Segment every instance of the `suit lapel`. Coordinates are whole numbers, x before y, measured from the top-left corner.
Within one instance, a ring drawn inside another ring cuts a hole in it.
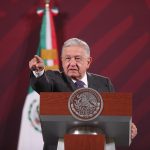
[[[88,87],[89,88],[95,89],[95,90],[99,91],[99,88],[96,82],[95,81],[94,77],[91,75],[93,74],[87,73]]]
[[[70,77],[67,77],[64,73],[63,71],[62,75],[63,73],[64,79],[65,79],[67,84],[71,90],[71,91],[75,91],[76,89],[76,88],[73,81],[72,81]]]
[[[88,88],[92,88],[95,89],[95,86],[94,81],[91,74],[89,73],[87,73],[88,86]]]

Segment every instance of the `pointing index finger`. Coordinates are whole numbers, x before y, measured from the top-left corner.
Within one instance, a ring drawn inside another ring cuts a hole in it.
[[[35,58],[37,62],[42,62],[42,58],[37,55],[34,55],[34,59]]]

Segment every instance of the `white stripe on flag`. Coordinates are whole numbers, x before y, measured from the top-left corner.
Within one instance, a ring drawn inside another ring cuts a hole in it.
[[[52,49],[52,44],[51,31],[51,27],[50,18],[49,9],[47,6],[46,11],[46,49],[50,49],[48,50]]]

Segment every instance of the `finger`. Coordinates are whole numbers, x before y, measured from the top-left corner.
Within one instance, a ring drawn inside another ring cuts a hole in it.
[[[131,125],[131,138],[133,139],[137,134],[137,128],[135,124],[133,122]]]
[[[37,63],[37,59],[35,57],[33,58],[29,61],[29,67],[32,71],[38,69],[36,67]]]
[[[37,63],[36,66],[37,67],[35,68],[44,69],[44,63]]]
[[[37,64],[37,62],[35,58],[31,59],[29,62],[29,66],[31,67]]]
[[[34,59],[35,58],[37,62],[43,62],[43,59],[37,55],[34,55]]]
[[[36,58],[34,57],[31,61],[33,65],[36,65],[38,63]]]
[[[132,130],[133,130],[137,132],[137,128],[135,124],[133,123],[132,122],[131,129]]]
[[[37,55],[35,55],[31,60],[30,62],[29,60],[29,68],[33,71],[40,71],[44,69],[44,62],[42,58]]]

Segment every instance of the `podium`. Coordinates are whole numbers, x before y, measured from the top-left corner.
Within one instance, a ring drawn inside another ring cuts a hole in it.
[[[109,137],[114,139],[116,146],[129,146],[131,142],[131,136],[130,131],[131,133],[132,111],[132,93],[101,93],[102,98],[103,100],[104,106],[103,110],[99,116],[93,120],[89,121],[81,121],[74,118],[71,114],[68,109],[68,100],[72,92],[51,92],[53,93],[45,92],[40,92],[40,118],[42,130],[43,138],[44,142],[53,145],[57,144],[59,138],[64,138],[65,146],[65,150],[72,150],[76,149],[85,150],[103,150],[104,148],[105,139]],[[92,129],[99,129],[103,132],[95,135],[93,134],[72,134],[71,131],[75,128],[81,128],[85,127]]]

